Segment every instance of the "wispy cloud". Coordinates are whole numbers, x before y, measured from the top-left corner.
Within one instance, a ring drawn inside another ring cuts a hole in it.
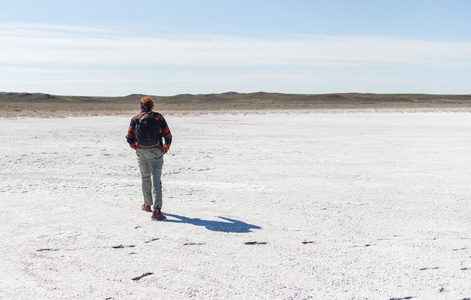
[[[469,84],[466,80],[471,74],[471,40],[459,42],[412,40],[388,37],[368,36],[320,36],[298,35],[273,37],[209,36],[187,36],[145,35],[125,29],[108,29],[40,24],[0,24],[0,91],[25,91],[88,95],[121,95],[138,92],[158,94],[197,93],[234,90],[242,92],[263,90],[268,91],[309,93],[353,91],[376,92],[395,92],[469,93]]]
[[[439,66],[469,67],[471,63],[471,41],[455,42],[442,42],[398,39],[381,37],[294,36],[271,39],[228,36],[212,36],[150,37],[132,36],[122,32],[92,28],[49,25],[6,24],[0,26],[0,64],[64,64],[137,65],[216,66],[292,66],[390,64],[431,64]]]

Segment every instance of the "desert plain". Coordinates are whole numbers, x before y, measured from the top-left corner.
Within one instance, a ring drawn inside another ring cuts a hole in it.
[[[470,96],[343,94],[319,95],[243,94],[183,95],[172,97],[155,97],[157,110],[165,116],[174,137],[171,150],[165,155],[163,176],[165,221],[151,221],[149,213],[141,211],[140,177],[134,152],[123,138],[141,95],[114,98],[72,97],[22,93],[2,93],[0,97],[0,129],[3,142],[0,151],[0,237],[1,299],[471,299],[471,174],[471,139]]]

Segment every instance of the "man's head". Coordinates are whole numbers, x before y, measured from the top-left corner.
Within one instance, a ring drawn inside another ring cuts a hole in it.
[[[140,108],[144,110],[152,110],[154,106],[154,102],[153,101],[150,97],[146,96],[142,98],[140,102]]]

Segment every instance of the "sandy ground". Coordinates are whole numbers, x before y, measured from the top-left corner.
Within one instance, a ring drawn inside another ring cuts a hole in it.
[[[167,113],[191,114],[198,113],[229,113],[248,112],[248,113],[273,111],[277,112],[298,111],[336,112],[348,111],[357,112],[426,112],[437,111],[460,112],[471,112],[471,95],[439,95],[417,94],[376,94],[354,93],[326,94],[311,94],[313,95],[268,93],[263,92],[243,94],[230,92],[219,94],[205,94],[195,95],[185,94],[173,96],[152,96],[155,103],[155,110]],[[63,96],[35,93],[0,93],[0,118],[33,117],[46,117],[51,118],[88,116],[127,115],[134,113],[138,109],[140,100],[144,95],[136,94],[120,97]]]
[[[470,181],[471,119],[469,113],[445,113],[313,112],[305,111],[285,113],[164,114],[175,137],[171,151],[166,155],[163,178],[164,192],[164,211],[169,217],[168,221],[152,222],[149,214],[141,211],[140,179],[134,154],[124,139],[130,116],[54,118],[0,118],[0,131],[4,141],[0,150],[0,197],[3,205],[0,211],[1,299],[344,299],[471,299],[471,232]]]

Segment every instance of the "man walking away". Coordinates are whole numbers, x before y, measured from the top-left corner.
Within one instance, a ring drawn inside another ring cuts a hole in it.
[[[161,211],[162,205],[162,189],[161,178],[163,162],[163,155],[168,152],[172,142],[172,135],[164,117],[159,113],[152,111],[154,103],[151,98],[146,96],[141,99],[140,104],[141,112],[132,118],[127,133],[126,138],[131,148],[135,149],[141,175],[144,203],[141,208],[145,211],[152,212],[151,208],[153,204],[152,220],[162,220],[167,218]]]

